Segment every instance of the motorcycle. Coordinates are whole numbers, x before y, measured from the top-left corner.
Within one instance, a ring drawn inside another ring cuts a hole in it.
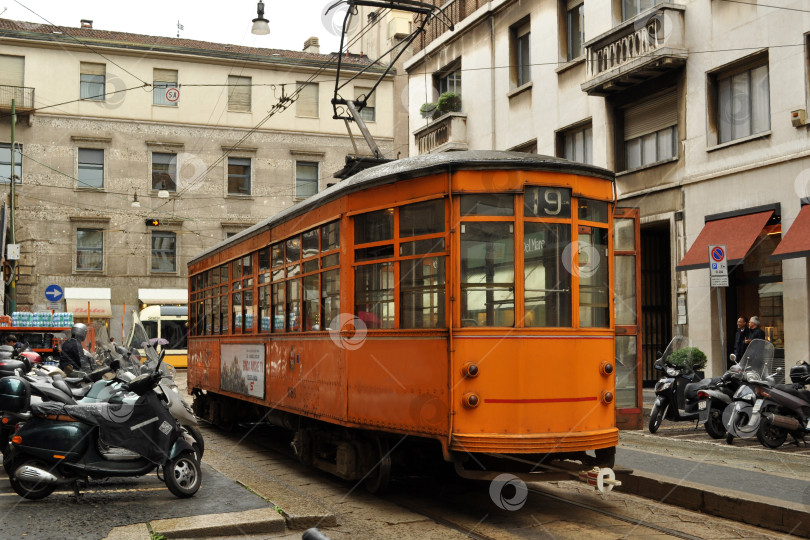
[[[753,381],[752,386],[758,399],[752,409],[752,420],[758,417],[760,425],[756,432],[757,437],[761,444],[768,448],[776,448],[784,444],[789,434],[796,443],[805,442],[805,437],[810,431],[810,422],[807,418],[810,414],[810,392],[804,388],[810,381],[810,365],[803,361],[791,368],[790,373],[793,384],[782,384],[774,385],[772,381]]]
[[[698,405],[698,391],[719,380],[719,377],[714,379],[708,378],[702,379],[691,369],[681,366],[674,366],[668,362],[669,357],[677,351],[688,346],[688,339],[682,336],[675,336],[671,341],[663,353],[655,362],[654,368],[665,373],[655,386],[656,399],[652,408],[648,426],[650,433],[656,433],[664,419],[675,421],[697,420],[699,416]]]
[[[30,404],[30,386],[24,378],[10,377],[0,380],[0,408],[15,411],[30,407],[32,417],[20,426],[13,436],[9,451],[4,454],[3,463],[13,489],[22,497],[34,500],[48,497],[58,485],[71,484],[78,494],[78,481],[90,478],[141,476],[161,468],[166,486],[176,497],[192,497],[201,485],[200,461],[193,447],[183,436],[183,429],[154,390],[159,387],[163,375],[159,369],[163,359],[147,344],[144,348],[154,368],[126,382],[119,380],[122,388],[106,402],[72,404],[50,401]],[[139,396],[134,403],[125,403],[124,395],[128,391]],[[141,331],[147,335],[138,321]]]
[[[697,392],[698,398],[698,410],[699,414],[698,425],[703,424],[708,434],[715,439],[721,439],[726,437],[727,433],[723,420],[723,413],[726,407],[732,403],[734,394],[740,386],[742,369],[736,361],[736,355],[730,353],[729,357],[733,365],[723,375],[720,380]]]
[[[774,345],[765,340],[757,339],[750,343],[739,363],[739,370],[735,370],[733,377],[738,380],[739,386],[733,396],[733,401],[723,411],[723,423],[727,431],[726,443],[732,444],[734,438],[750,438],[756,436],[762,440],[768,438],[767,434],[758,432],[766,428],[760,421],[761,405],[757,405],[754,411],[757,400],[756,389],[756,383],[761,382],[773,385],[777,376],[781,375],[781,368],[772,373],[769,372],[773,362],[774,350]],[[784,440],[776,445],[782,445]]]

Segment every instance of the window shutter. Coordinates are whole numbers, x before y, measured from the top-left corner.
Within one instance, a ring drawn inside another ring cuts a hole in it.
[[[300,90],[296,107],[296,116],[318,117],[319,112],[318,103],[318,83],[309,83],[307,84],[299,82],[298,87]]]
[[[236,111],[243,111],[247,112],[251,110],[251,77],[228,76],[229,92],[229,104],[228,109]]]
[[[156,81],[162,82],[177,83],[178,79],[178,74],[177,70],[161,69],[155,68],[153,71],[153,80]]]
[[[18,56],[0,55],[0,85],[12,86],[16,86],[20,87],[24,86],[24,57]]]
[[[625,124],[624,129],[624,139],[629,140],[678,124],[677,109],[677,97],[676,92],[672,91],[634,106],[627,108],[624,115]]]
[[[101,64],[85,62],[81,62],[80,67],[81,73],[91,75],[105,76],[106,72],[106,68],[105,64]]]

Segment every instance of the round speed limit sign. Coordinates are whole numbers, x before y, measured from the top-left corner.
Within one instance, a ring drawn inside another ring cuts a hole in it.
[[[165,96],[167,101],[172,102],[178,102],[180,95],[179,89],[173,87],[166,90]]]

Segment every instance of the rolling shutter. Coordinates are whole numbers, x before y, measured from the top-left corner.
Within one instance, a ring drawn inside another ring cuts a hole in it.
[[[24,86],[24,57],[18,56],[0,55],[0,85],[21,87]]]
[[[672,91],[646,101],[640,104],[629,107],[625,110],[624,119],[625,123],[624,130],[624,140],[630,140],[646,134],[655,132],[678,123],[677,110],[677,92]]]
[[[318,117],[319,113],[318,104],[318,83],[309,83],[307,84],[299,82],[298,87],[300,90],[296,104],[296,116],[314,117]]]
[[[81,62],[80,69],[82,74],[92,75],[105,76],[106,72],[106,68],[105,64],[92,63],[86,62]]]
[[[155,68],[153,71],[153,80],[166,83],[177,83],[178,78],[178,74],[177,70],[161,69]]]
[[[248,112],[251,110],[251,77],[228,76],[229,91],[228,106],[229,110]]]

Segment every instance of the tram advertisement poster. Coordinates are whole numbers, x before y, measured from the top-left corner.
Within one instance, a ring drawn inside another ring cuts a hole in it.
[[[262,399],[265,397],[265,349],[263,344],[222,344],[220,354],[220,389]]]

